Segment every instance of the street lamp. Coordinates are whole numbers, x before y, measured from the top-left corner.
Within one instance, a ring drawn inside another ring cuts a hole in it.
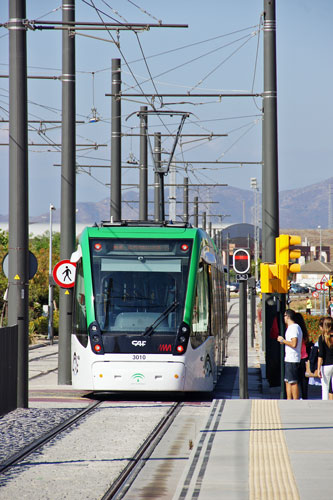
[[[50,203],[49,212],[49,219],[50,223],[49,236],[49,282],[48,305],[48,310],[49,314],[48,321],[48,340],[50,340],[50,343],[53,344],[53,337],[54,339],[53,330],[53,295],[52,272],[52,212],[57,209]]]
[[[319,255],[319,259],[321,263],[322,261],[322,236],[321,227],[319,224],[318,227],[320,235],[320,242]]]

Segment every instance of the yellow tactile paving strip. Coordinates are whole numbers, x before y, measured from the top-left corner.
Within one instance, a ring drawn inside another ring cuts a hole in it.
[[[250,500],[299,500],[300,498],[291,465],[282,426],[278,404],[278,400],[253,400],[251,412],[251,426],[249,452],[249,496]]]

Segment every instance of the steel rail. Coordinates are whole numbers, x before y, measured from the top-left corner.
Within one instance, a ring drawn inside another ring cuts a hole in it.
[[[138,450],[124,469],[103,496],[101,500],[107,500],[119,498],[122,498],[134,481],[141,469],[156,447],[159,442],[167,431],[184,404],[180,402],[175,402],[164,417],[159,422],[143,444]]]
[[[56,436],[73,425],[75,423],[97,408],[103,401],[98,401],[91,404],[68,419],[55,427],[48,432],[25,447],[4,461],[0,465],[0,475],[7,471],[12,467],[23,460],[32,453],[40,448]]]

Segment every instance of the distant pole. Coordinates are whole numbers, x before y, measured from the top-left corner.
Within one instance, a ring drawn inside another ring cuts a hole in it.
[[[56,208],[50,203],[49,212],[49,222],[50,226],[49,231],[50,232],[49,237],[49,283],[48,306],[48,338],[53,345],[54,334],[53,329],[53,294],[52,273],[52,213]]]
[[[26,17],[25,0],[9,0],[9,20],[8,24],[9,36],[9,176],[9,258],[8,291],[8,326],[18,325],[18,345],[17,360],[18,364],[17,397],[17,407],[28,408],[28,355],[29,333],[29,265],[28,214],[28,167],[27,124],[27,83],[26,28],[22,25]]]
[[[170,177],[169,198],[169,219],[173,221],[176,221],[177,216],[176,203],[176,183],[177,179],[176,172],[176,165],[173,163],[171,163],[170,168]]]
[[[275,262],[275,238],[279,236],[279,210],[278,187],[278,150],[277,127],[277,86],[276,63],[276,15],[275,0],[264,0],[264,72],[263,115],[262,141],[263,151],[262,186],[262,262]],[[266,373],[271,374],[271,360],[268,356],[268,348],[270,341],[269,333],[276,313],[276,305],[272,303],[271,294],[263,294],[262,302],[263,348],[266,352]]]
[[[187,223],[189,219],[189,206],[188,187],[188,177],[184,177],[184,212],[183,219],[184,217],[184,222]]]
[[[157,170],[160,168],[161,160],[161,133],[157,131],[154,135],[154,157],[155,165],[154,180],[155,184],[154,193],[154,215],[155,221],[160,221],[160,206],[162,202],[161,197],[161,193],[162,191],[160,183],[161,183],[162,179],[160,175]]]
[[[66,30],[62,30],[62,130],[61,207],[60,256],[61,260],[69,259],[75,248],[76,227],[76,129],[75,60],[75,37]],[[72,322],[73,289],[66,289],[61,288],[59,292],[59,343],[58,366],[58,384],[71,384],[71,344]],[[75,0],[63,0],[62,7],[62,18],[63,22],[75,21]]]
[[[121,59],[112,59],[112,87],[111,124],[111,190],[110,211],[110,215],[113,221],[121,221],[121,100],[120,96],[121,88]]]
[[[198,197],[194,197],[194,227],[198,228],[198,223],[199,225],[198,218]]]
[[[140,110],[140,166],[139,205],[139,219],[143,221],[148,220],[148,181],[147,140],[147,122],[148,124],[147,114],[148,106],[141,106]]]
[[[240,399],[248,399],[248,377],[247,340],[247,280],[242,280],[239,284],[239,395]]]
[[[255,277],[250,277],[248,280],[248,286],[250,298],[250,302],[251,332],[251,345],[252,349],[254,347],[255,331],[256,308],[256,281]]]
[[[210,237],[212,237],[212,222],[210,221],[208,225],[208,229],[209,227],[208,232]]]
[[[202,228],[205,232],[206,230],[206,212],[203,212],[202,215]]]
[[[230,302],[230,233],[227,233],[226,243],[227,243],[226,257],[227,261],[227,301]]]

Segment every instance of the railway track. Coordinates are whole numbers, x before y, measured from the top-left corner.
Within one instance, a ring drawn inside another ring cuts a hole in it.
[[[70,427],[78,422],[101,405],[102,401],[96,401],[77,413],[34,441],[10,457],[0,464],[0,475],[8,471],[26,458],[34,452],[38,450],[52,439],[66,430]]]
[[[0,489],[0,498],[8,498],[15,494],[28,482],[31,496],[37,499],[41,498],[41,476],[47,483],[56,477],[60,481],[61,474],[71,478],[71,464],[90,463],[93,468],[95,462],[109,462],[110,468],[105,465],[102,473],[104,484],[99,484],[100,490],[96,497],[103,500],[123,498],[134,481],[184,405],[184,401],[168,403],[168,409],[162,414],[161,410],[165,403],[151,402],[130,403],[133,412],[137,408],[146,408],[146,413],[150,406],[156,408],[160,415],[156,415],[149,425],[144,427],[148,430],[145,439],[136,439],[137,446],[131,446],[131,450],[120,452],[119,443],[133,440],[130,436],[126,438],[126,422],[121,418],[122,435],[119,440],[116,436],[119,431],[113,428],[114,424],[110,423],[110,429],[115,431],[109,433],[112,444],[101,448],[96,447],[93,456],[85,451],[81,436],[80,443],[81,452],[66,443],[76,441],[78,431],[84,426],[83,436],[96,436],[97,429],[106,429],[100,423],[109,421],[109,416],[120,411],[123,415],[131,409],[125,404],[117,401],[110,403],[103,398],[91,404],[37,439],[0,463],[0,485],[5,487]],[[87,472],[85,467],[80,471],[81,479],[73,477],[73,485],[64,486],[67,495],[72,493],[72,487],[77,491],[72,496],[77,499],[77,492],[85,481]],[[45,466],[49,463],[56,463],[63,464],[59,477],[53,466],[45,474]],[[142,435],[142,425],[132,424],[132,429],[138,436]],[[53,458],[57,452],[54,448],[63,450],[62,456],[54,460]],[[57,498],[63,498],[64,491],[51,493]],[[34,479],[36,472],[36,466],[41,468],[37,475],[39,480],[34,484]],[[75,425],[73,432],[61,434]],[[127,463],[124,468],[118,467],[121,462]],[[105,417],[101,419],[103,412],[107,412]],[[113,463],[119,469],[115,472]],[[133,420],[136,414],[132,412]],[[114,445],[119,447],[113,450]],[[112,422],[118,417],[113,417]],[[96,428],[96,417],[98,423]]]
[[[129,463],[106,492],[102,498],[102,500],[121,499],[126,493],[144,465],[146,460],[148,459],[156,447],[158,443],[162,438],[183,406],[183,403],[179,402],[175,402],[165,415],[153,430],[141,447],[138,450]]]

